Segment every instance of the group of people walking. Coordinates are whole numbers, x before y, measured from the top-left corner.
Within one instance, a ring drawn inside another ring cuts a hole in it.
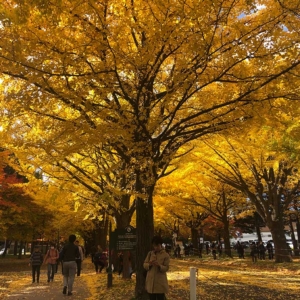
[[[76,272],[77,270],[77,276],[80,276],[82,261],[84,257],[84,251],[83,247],[79,245],[75,235],[69,235],[69,242],[60,249],[60,251],[52,244],[44,257],[39,246],[35,246],[33,251],[30,257],[30,261],[29,265],[32,266],[32,282],[35,283],[35,282],[39,283],[40,277],[40,269],[42,264],[47,264],[47,282],[50,282],[54,280],[55,273],[57,273],[58,264],[61,260],[63,277],[63,294],[72,295],[73,288]],[[163,247],[163,242],[161,237],[155,236],[152,240],[153,251],[149,251],[143,265],[146,271],[145,286],[151,300],[165,300],[165,295],[168,291],[168,282],[166,273],[169,269],[170,257],[168,253]],[[99,246],[94,248],[91,254],[93,264],[94,264],[96,273],[100,273],[107,265],[107,253]]]
[[[28,265],[32,267],[32,283],[36,283],[35,282],[39,283],[40,275],[40,269],[43,263],[47,265],[47,276],[48,278],[47,282],[53,281],[54,279],[54,274],[57,273],[58,264],[59,256],[59,252],[56,248],[54,244],[50,244],[50,248],[44,257],[42,253],[39,246],[37,244],[34,248],[34,250],[30,257],[30,261]]]
[[[266,258],[266,252],[268,253],[268,257],[270,260],[273,259],[274,255],[273,250],[273,246],[270,241],[265,246],[263,242],[252,242],[250,246],[250,253],[252,260],[252,262],[257,262],[258,259],[263,260],[267,259]],[[237,251],[239,258],[245,258],[244,253],[244,246],[238,241],[235,247]]]
[[[58,265],[60,263],[62,264],[63,282],[63,294],[72,295],[73,283],[74,283],[75,275],[80,276],[81,272],[81,268],[82,262],[84,258],[84,248],[79,245],[79,241],[77,240],[75,235],[70,235],[68,243],[61,248],[60,251],[55,247],[55,244],[51,244],[50,247],[44,257],[41,251],[40,246],[36,245],[31,255],[29,264],[32,268],[32,283],[39,283],[40,279],[40,269],[42,264],[47,264],[47,282],[53,282],[55,273],[57,273]]]
[[[253,242],[252,243],[250,246],[250,250],[251,250],[250,254],[252,258],[252,262],[257,262],[257,259],[264,260],[265,260],[266,256],[266,251],[268,251],[268,256],[270,260],[273,259],[273,246],[269,241],[265,247],[263,243],[264,242],[256,242],[258,243]]]

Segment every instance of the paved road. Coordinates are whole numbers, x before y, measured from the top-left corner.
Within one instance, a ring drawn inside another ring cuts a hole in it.
[[[2,300],[46,300],[44,299],[53,300],[64,299],[83,300],[87,299],[91,296],[86,283],[87,276],[95,276],[94,272],[89,269],[82,272],[81,276],[79,277],[76,276],[73,288],[73,296],[67,296],[62,293],[63,283],[62,285],[63,279],[61,273],[56,274],[53,282],[47,283],[47,276],[44,271],[41,271],[40,284],[35,283],[33,285],[31,282],[31,276],[30,272],[24,276],[16,283],[12,282],[9,289],[10,291],[6,297]]]

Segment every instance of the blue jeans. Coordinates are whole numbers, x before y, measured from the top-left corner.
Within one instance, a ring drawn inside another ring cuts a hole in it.
[[[55,272],[56,270],[56,264],[52,264],[48,263],[47,268],[48,281],[52,280],[53,282]]]

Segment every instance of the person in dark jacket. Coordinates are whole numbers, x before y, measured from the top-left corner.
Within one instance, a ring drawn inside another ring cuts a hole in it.
[[[104,268],[103,259],[103,251],[100,245],[98,245],[98,246],[95,251],[96,251],[93,255],[93,256],[92,260],[94,264],[96,273],[101,273],[102,269]]]
[[[205,245],[206,251],[207,256],[209,253],[209,249],[210,247],[208,242],[207,241]]]
[[[217,246],[215,242],[214,241],[211,245],[212,255],[213,253],[213,258],[214,260],[218,257],[216,257],[217,250]]]
[[[267,248],[269,260],[273,259],[273,246],[269,240],[267,243],[266,249]]]
[[[265,260],[265,253],[266,249],[263,243],[261,242],[263,241],[260,241],[258,247],[259,255],[259,259],[261,260]]]
[[[244,246],[238,241],[236,245],[236,248],[239,258],[244,258],[242,259],[246,258],[244,256]]]
[[[68,291],[68,295],[72,295],[72,291],[76,272],[77,265],[76,262],[76,258],[80,256],[79,250],[78,246],[74,244],[76,237],[75,235],[70,235],[69,238],[69,243],[66,244],[61,251],[60,256],[61,259],[63,263],[63,283],[64,285],[63,290],[63,294],[67,294],[67,290]]]
[[[257,246],[255,242],[252,242],[251,246],[250,247],[251,251],[250,254],[252,258],[252,262],[255,263],[257,262],[257,258],[258,252]]]
[[[32,283],[35,283],[35,275],[37,275],[37,283],[39,283],[40,273],[40,268],[43,262],[43,256],[38,245],[34,247],[34,252],[32,253],[30,257],[30,261],[29,266],[31,265],[32,267]]]
[[[181,257],[181,253],[180,255],[181,252],[181,249],[179,244],[177,244],[175,250],[175,257],[180,258]]]
[[[76,240],[75,245],[77,245],[79,250],[80,256],[76,258],[77,270],[77,276],[80,276],[82,267],[82,264],[84,257],[83,247],[80,245],[78,240]]]

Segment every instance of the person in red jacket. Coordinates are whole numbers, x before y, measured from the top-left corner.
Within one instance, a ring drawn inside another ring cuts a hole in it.
[[[47,264],[47,272],[48,278],[47,282],[49,283],[51,280],[53,283],[54,277],[54,273],[55,275],[56,269],[57,261],[59,257],[59,253],[54,244],[52,243],[50,244],[50,248],[47,252],[44,259],[44,264]]]

